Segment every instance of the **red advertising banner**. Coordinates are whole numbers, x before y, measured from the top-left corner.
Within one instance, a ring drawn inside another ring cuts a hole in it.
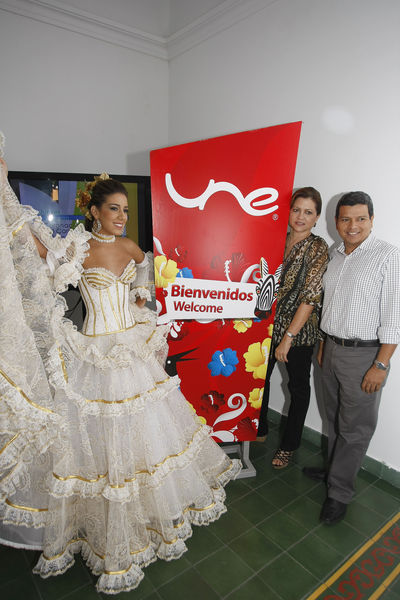
[[[224,442],[245,441],[255,439],[271,340],[276,293],[278,289],[301,125],[297,122],[165,148],[151,152],[151,177],[157,308],[160,323],[171,322],[167,373],[180,376],[182,392],[199,416],[213,428],[215,440]]]

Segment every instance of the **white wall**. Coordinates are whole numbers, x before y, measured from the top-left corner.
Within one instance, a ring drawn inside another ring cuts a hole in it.
[[[149,149],[166,145],[168,133],[168,63],[164,60],[107,43],[63,29],[0,10],[0,71],[2,79],[0,97],[0,127],[7,137],[6,156],[10,170],[25,170],[75,172],[99,172],[103,170],[123,174],[149,174]]]
[[[172,60],[170,66],[170,144],[178,143],[276,124],[300,120],[304,122],[301,138],[295,186],[313,185],[321,190],[326,207],[316,231],[332,243],[336,238],[332,217],[337,195],[345,191],[360,189],[369,192],[375,203],[375,234],[399,246],[400,134],[400,79],[399,75],[400,41],[398,26],[400,19],[400,3],[395,0],[280,0]],[[379,425],[367,454],[400,471],[400,455],[397,444],[399,415],[400,355],[399,349],[392,362],[392,369],[383,396]],[[271,407],[279,411],[284,407],[281,374],[277,368],[272,377]],[[314,393],[306,425],[321,431],[321,421]]]

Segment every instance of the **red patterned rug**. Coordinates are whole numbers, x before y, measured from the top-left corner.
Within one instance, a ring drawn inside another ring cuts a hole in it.
[[[375,600],[381,596],[400,573],[400,511],[387,523],[352,556],[331,576],[310,595],[306,600]]]

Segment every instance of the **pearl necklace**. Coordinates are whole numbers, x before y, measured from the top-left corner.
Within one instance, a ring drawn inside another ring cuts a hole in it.
[[[111,243],[115,242],[115,235],[107,235],[98,233],[92,232],[91,231],[92,238],[101,243]]]

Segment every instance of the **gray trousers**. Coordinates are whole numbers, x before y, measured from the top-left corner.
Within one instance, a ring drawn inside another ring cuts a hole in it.
[[[344,347],[336,344],[328,336],[325,343],[322,371],[322,378],[324,390],[324,402],[328,426],[328,456],[329,460],[328,481],[328,497],[335,499],[346,504],[350,502],[354,494],[356,477],[366,453],[377,423],[381,391],[369,394],[362,391],[361,384],[366,371],[371,367],[378,351],[378,347]]]

